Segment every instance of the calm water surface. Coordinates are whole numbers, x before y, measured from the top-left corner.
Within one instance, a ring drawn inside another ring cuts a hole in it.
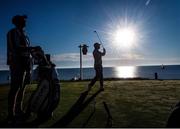
[[[164,68],[163,70],[161,66],[129,66],[111,67],[106,67],[103,69],[104,77],[105,78],[138,78],[136,77],[145,78],[154,79],[154,73],[158,73],[158,77],[161,79],[180,79],[180,65],[167,65],[169,66],[164,66]],[[66,69],[57,69],[57,70],[59,74],[59,78],[62,80],[70,80],[75,77],[79,78],[79,68],[70,68]],[[95,73],[94,69],[92,68],[84,68],[83,71],[83,78],[86,79],[90,79],[94,77]],[[9,82],[9,71],[5,70],[1,71],[0,72],[0,83],[5,83]]]

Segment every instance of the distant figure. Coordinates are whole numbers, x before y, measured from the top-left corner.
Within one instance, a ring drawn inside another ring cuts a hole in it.
[[[10,81],[10,76],[8,74],[7,79],[7,81]]]
[[[93,56],[94,58],[94,68],[96,72],[96,74],[94,78],[93,78],[88,86],[88,90],[89,92],[91,88],[99,78],[100,80],[100,90],[104,90],[103,81],[103,74],[102,59],[102,55],[103,57],[106,53],[105,47],[104,49],[103,47],[103,52],[101,52],[99,51],[100,47],[101,44],[97,43],[95,43],[94,46]]]
[[[161,69],[165,69],[164,65],[162,63],[161,68]]]
[[[29,50],[30,43],[24,31],[25,25],[26,27],[26,22],[27,16],[23,15],[24,16],[18,15],[17,15],[12,18],[12,22],[15,26],[15,28],[11,29],[7,34],[7,65],[9,65],[11,76],[11,85],[8,97],[8,122],[12,122],[16,119],[21,118],[24,114],[22,107],[22,103],[24,94],[24,91],[26,84],[30,83],[30,79],[31,63],[31,58]]]
[[[159,79],[158,78],[158,73],[156,72],[155,74],[154,72],[155,80]]]

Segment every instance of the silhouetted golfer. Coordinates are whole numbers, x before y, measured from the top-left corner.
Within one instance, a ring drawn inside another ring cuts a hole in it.
[[[105,47],[104,49],[103,47],[103,52],[101,52],[99,51],[100,47],[100,45],[102,44],[96,43],[94,44],[94,48],[95,48],[93,52],[94,62],[94,68],[96,72],[96,74],[94,78],[93,78],[88,86],[88,90],[89,92],[91,88],[99,78],[100,81],[100,90],[104,90],[103,81],[103,74],[102,59],[102,55],[103,57],[106,53]]]
[[[27,16],[23,15],[24,16],[18,15],[17,15],[12,18],[12,23],[16,26],[8,32],[7,37],[7,66],[8,64],[10,69],[11,75],[11,85],[8,97],[8,121],[9,123],[14,122],[14,120],[19,118],[23,116],[24,114],[22,108],[22,102],[24,94],[25,85],[29,83],[30,81],[31,61],[31,57],[28,48],[30,44],[29,40],[24,31],[24,29],[26,25],[26,20]]]

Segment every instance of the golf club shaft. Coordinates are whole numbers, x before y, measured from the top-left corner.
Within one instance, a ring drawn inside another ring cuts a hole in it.
[[[96,34],[103,48],[104,48],[103,44],[97,32],[98,31],[94,31]]]

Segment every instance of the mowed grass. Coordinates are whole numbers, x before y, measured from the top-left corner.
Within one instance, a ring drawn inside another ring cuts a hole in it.
[[[173,106],[180,100],[180,80],[165,80],[161,81],[155,80],[122,80],[118,81],[105,81],[105,91],[101,92],[96,98],[96,99],[89,104],[86,109],[71,122],[67,127],[81,127],[85,122],[93,110],[95,104],[95,112],[86,127],[105,127],[107,120],[107,114],[104,107],[102,102],[105,101],[107,104],[113,118],[113,127],[165,127],[168,117],[169,116]],[[54,112],[53,118],[46,122],[40,125],[39,127],[49,127],[67,113],[67,112],[76,101],[80,95],[86,88],[88,81],[81,82],[61,82],[61,96],[59,105]],[[0,86],[0,121],[6,118],[7,114],[7,97],[9,89],[9,86]],[[28,101],[27,101],[29,97],[36,87],[35,83],[34,85],[27,86],[25,97],[25,101],[24,105],[26,106]],[[98,90],[99,86],[97,82],[88,95],[89,97]]]

